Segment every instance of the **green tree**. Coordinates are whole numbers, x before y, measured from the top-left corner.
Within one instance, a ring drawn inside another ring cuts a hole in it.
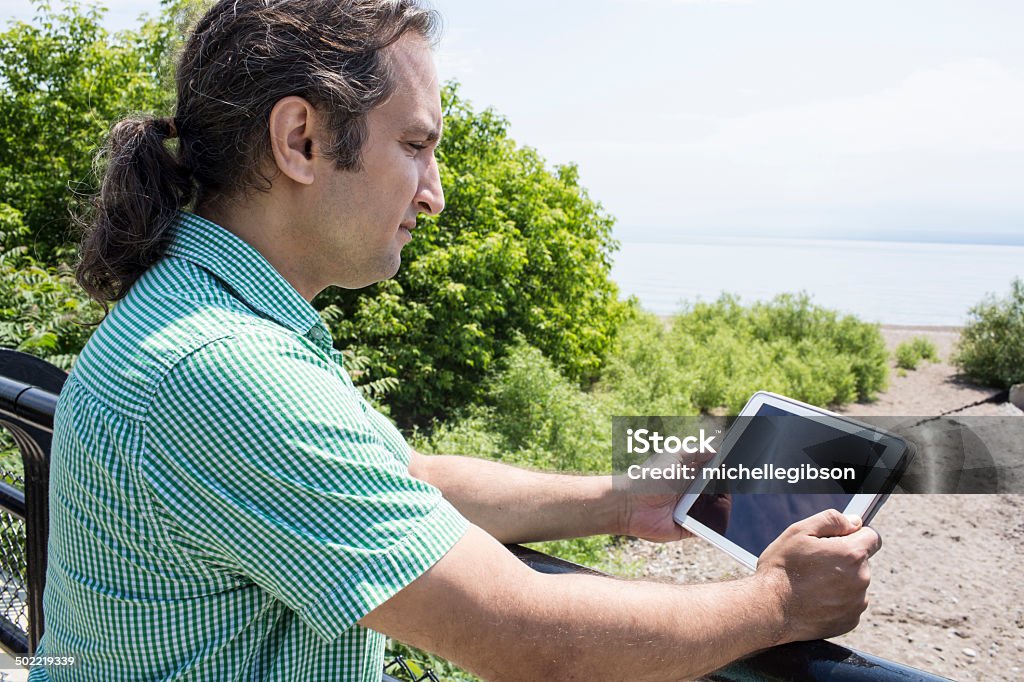
[[[62,264],[55,267],[43,265],[27,254],[27,246],[18,246],[8,249],[0,248],[0,347],[7,347],[33,354],[67,370],[84,345],[101,315],[100,307],[89,299],[77,285],[70,267]],[[0,204],[0,244],[4,243],[8,234],[19,234],[24,232],[21,213],[6,204]]]
[[[572,380],[584,384],[596,378],[627,305],[618,301],[618,289],[609,278],[615,242],[610,238],[613,221],[580,185],[576,166],[568,165],[549,170],[534,149],[517,146],[508,136],[508,122],[492,111],[475,112],[458,94],[456,84],[442,89],[446,132],[438,155],[448,208],[437,218],[422,219],[413,241],[403,250],[403,265],[396,278],[357,293],[332,289],[318,299],[317,305],[335,304],[343,314],[331,326],[340,347],[355,347],[386,375],[398,377],[399,387],[388,399],[394,416],[405,425],[422,424],[478,399],[484,393],[483,378],[506,355],[518,336],[539,350]]]
[[[96,187],[92,172],[93,158],[113,122],[133,112],[167,113],[172,102],[169,57],[181,36],[175,26],[194,4],[188,0],[165,1],[161,18],[145,21],[138,29],[111,34],[100,25],[105,9],[72,4],[55,11],[47,2],[37,1],[37,19],[32,23],[12,22],[0,36],[0,197],[23,215],[27,234],[9,236],[8,248],[22,243],[30,247],[34,256],[51,265],[68,257],[68,244],[75,239],[71,215],[80,196],[89,194]]]

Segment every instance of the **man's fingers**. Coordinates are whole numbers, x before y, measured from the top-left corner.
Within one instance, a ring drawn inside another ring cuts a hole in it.
[[[861,518],[855,515],[845,515],[834,509],[826,510],[793,525],[793,528],[818,538],[841,537],[856,549],[866,551],[869,558],[875,554],[881,547],[882,543],[880,535],[873,529],[863,525]]]
[[[849,535],[862,527],[861,517],[845,515],[834,509],[829,509],[794,524],[794,528],[804,533],[817,537],[832,537]]]
[[[882,545],[882,541],[880,535],[872,528],[865,526],[848,536],[846,540],[854,544],[855,547],[866,550],[869,558],[879,551]]]

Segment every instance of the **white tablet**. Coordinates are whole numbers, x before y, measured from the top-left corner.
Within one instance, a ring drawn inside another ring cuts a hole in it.
[[[909,462],[913,452],[906,440],[880,429],[795,400],[767,392],[758,392],[750,399],[730,428],[715,456],[707,462],[688,487],[674,511],[674,519],[685,528],[717,546],[753,570],[761,552],[791,524],[829,508],[861,516],[867,525]]]

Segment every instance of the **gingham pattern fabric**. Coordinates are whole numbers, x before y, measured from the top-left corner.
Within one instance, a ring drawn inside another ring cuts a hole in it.
[[[468,524],[435,488],[408,476],[409,446],[392,424],[364,401],[354,387],[319,315],[256,250],[223,228],[192,214],[180,215],[166,257],[146,272],[97,330],[77,362],[59,399],[55,421],[50,488],[51,521],[42,656],[75,656],[76,665],[33,668],[29,680],[118,681],[169,680],[380,681],[385,638],[355,623],[433,565],[463,534]]]

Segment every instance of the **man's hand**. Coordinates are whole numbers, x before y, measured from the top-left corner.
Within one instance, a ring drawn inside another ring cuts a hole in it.
[[[673,518],[673,512],[681,496],[680,492],[670,491],[664,492],[647,489],[643,484],[637,485],[622,483],[626,489],[622,496],[622,517],[620,534],[631,536],[653,542],[671,542],[692,536],[689,532],[677,524]],[[710,453],[680,453],[655,454],[645,462],[644,466],[648,468],[666,468],[676,465],[681,465],[697,471],[712,458]],[[716,505],[724,511],[723,528],[728,519],[729,505],[727,499],[725,506]]]
[[[644,494],[637,492],[624,492],[623,497],[623,511],[622,534],[654,542],[669,542],[692,536],[674,521],[672,514],[680,498],[677,493],[651,494]]]
[[[792,525],[762,553],[758,561],[756,577],[764,581],[769,594],[774,594],[782,611],[783,628],[778,643],[824,638],[842,634],[854,628],[868,603],[866,593],[870,580],[868,560],[881,546],[881,539],[873,529],[863,526],[859,518],[846,516],[832,508]]]

